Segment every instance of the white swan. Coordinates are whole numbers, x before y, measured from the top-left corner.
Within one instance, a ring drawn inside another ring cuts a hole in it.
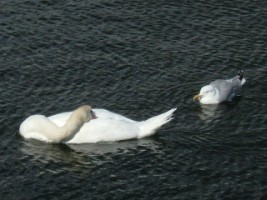
[[[66,143],[91,143],[117,141],[138,138],[142,138],[150,136],[154,134],[158,128],[172,120],[172,115],[176,108],[174,108],[162,114],[141,122],[135,121],[115,113],[102,109],[92,109],[91,106],[86,105],[80,107],[74,111],[62,113],[48,117],[41,115],[34,115],[27,118],[20,126],[20,134],[25,138],[31,138],[52,143],[57,143],[61,142]]]

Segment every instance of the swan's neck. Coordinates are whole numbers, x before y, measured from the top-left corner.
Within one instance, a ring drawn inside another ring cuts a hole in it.
[[[84,123],[89,121],[92,119],[92,115],[90,114],[91,108],[89,105],[84,105],[73,111],[69,118],[66,122],[64,126],[60,127],[56,125],[53,121],[46,117],[42,115],[34,115],[27,118],[20,126],[20,134],[26,138],[33,138],[41,140],[48,141],[46,142],[58,143],[64,140],[67,140],[74,136],[75,134],[79,132],[80,128],[82,127]]]
[[[73,113],[67,121],[65,125],[59,129],[61,129],[62,140],[66,140],[70,138],[76,134],[80,129],[84,123],[79,116],[78,113],[73,112]]]
[[[36,128],[40,131],[37,131],[47,138],[48,141],[54,143],[58,143],[62,141],[67,140],[74,136],[80,129],[85,122],[82,120],[81,116],[83,113],[82,114],[80,110],[75,110],[66,122],[64,126],[60,127],[59,127],[54,123],[48,119],[46,118],[40,121],[38,119],[39,125],[38,123],[38,127],[33,128],[36,129]]]

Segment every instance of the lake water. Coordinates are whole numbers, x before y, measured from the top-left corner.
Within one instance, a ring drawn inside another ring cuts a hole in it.
[[[267,199],[267,67],[267,5],[265,1],[238,0],[234,1],[204,1],[134,0],[130,1],[104,0],[87,1],[83,0],[1,0],[0,5],[0,113],[0,174],[0,199],[64,199],[68,200],[77,199],[189,199],[233,199]],[[24,140],[18,133],[20,124],[26,117],[38,113],[50,115],[74,109],[82,104],[90,104],[97,108],[104,108],[136,120],[142,120],[176,107],[175,119],[161,128],[156,135],[146,139],[109,143],[74,145],[47,144],[32,140]],[[243,69],[247,81],[238,97],[232,102],[214,106],[202,106],[192,100],[202,86],[218,78],[229,78],[238,74]]]

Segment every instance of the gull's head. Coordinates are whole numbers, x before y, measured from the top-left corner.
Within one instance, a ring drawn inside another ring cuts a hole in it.
[[[202,87],[199,94],[196,95],[192,98],[195,100],[200,101],[200,103],[206,104],[210,104],[214,103],[215,99],[214,100],[216,93],[216,89],[211,85],[207,85],[203,87]]]

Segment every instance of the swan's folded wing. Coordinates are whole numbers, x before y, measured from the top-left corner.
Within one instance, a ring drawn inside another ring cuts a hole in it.
[[[96,117],[103,119],[113,119],[121,121],[134,122],[135,122],[135,121],[123,116],[107,110],[103,109],[93,109],[94,113],[95,111]]]
[[[137,123],[122,121],[111,119],[106,119],[98,118],[96,119],[84,124],[84,125],[76,135],[70,140],[65,143],[86,143],[107,142],[118,141],[137,138],[138,134],[139,134],[140,130]]]
[[[58,126],[60,127],[64,126],[66,122],[69,118],[72,113],[73,112],[65,112],[63,113],[58,114],[51,116],[49,116],[48,119],[50,120]]]

